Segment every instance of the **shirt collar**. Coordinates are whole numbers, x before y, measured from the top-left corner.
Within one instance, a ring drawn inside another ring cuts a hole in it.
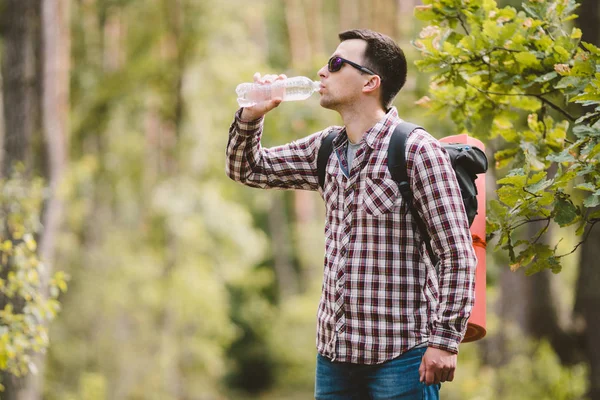
[[[389,130],[389,128],[399,121],[398,113],[396,107],[391,107],[387,112],[385,116],[372,127],[364,134],[363,139],[370,148],[374,149],[379,141],[386,135]],[[345,127],[344,127],[338,136],[334,139],[334,148],[338,148],[345,145],[348,141],[347,133]]]
[[[399,119],[398,113],[396,107],[391,107],[387,112],[385,116],[366,132],[363,138],[369,147],[375,148],[377,143],[388,133],[390,127],[397,123]]]

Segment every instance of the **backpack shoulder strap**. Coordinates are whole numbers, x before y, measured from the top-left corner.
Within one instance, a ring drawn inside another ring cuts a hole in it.
[[[408,182],[408,178],[406,164],[406,144],[409,134],[420,127],[417,125],[405,122],[402,122],[397,125],[390,139],[388,150],[388,168],[394,180],[399,184],[402,182]]]
[[[318,179],[319,186],[322,190],[324,187],[326,172],[326,166],[333,149],[333,140],[336,136],[336,132],[330,132],[322,141],[321,147],[319,149],[317,157],[317,165]]]
[[[433,250],[430,241],[430,237],[424,222],[413,205],[413,193],[409,181],[406,163],[406,144],[408,136],[416,129],[421,127],[407,122],[403,122],[397,125],[390,139],[388,150],[388,168],[393,179],[398,185],[400,193],[410,212],[416,224],[421,237],[425,243],[429,257],[435,266],[437,272],[438,264],[438,259]]]

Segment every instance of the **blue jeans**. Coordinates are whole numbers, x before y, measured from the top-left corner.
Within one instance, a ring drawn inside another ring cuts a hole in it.
[[[420,382],[418,370],[427,347],[413,349],[392,360],[377,365],[362,365],[347,363],[334,362],[323,356],[317,355],[315,394],[315,400],[439,400],[439,392],[441,385],[432,385],[428,386]]]

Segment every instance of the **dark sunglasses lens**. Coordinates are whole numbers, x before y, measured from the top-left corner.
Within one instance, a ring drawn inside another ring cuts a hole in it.
[[[343,64],[343,62],[341,58],[337,57],[330,58],[328,68],[330,72],[336,72],[340,70]]]

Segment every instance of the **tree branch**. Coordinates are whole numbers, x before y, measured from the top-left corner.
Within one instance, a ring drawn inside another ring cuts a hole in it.
[[[468,29],[464,20],[463,20],[461,15],[459,11],[457,14],[457,18],[459,21],[462,27],[467,35],[470,35],[470,33]]]
[[[528,219],[518,224],[511,227],[513,230],[530,223],[546,221],[547,221],[549,225],[550,219],[550,217],[546,217],[548,218],[532,219]]]
[[[562,114],[568,119],[571,121],[575,121],[577,118],[573,116],[566,111],[561,108],[543,97],[543,94],[538,95],[530,95],[536,97],[542,101],[545,104]]]
[[[592,220],[594,221],[589,223],[592,225],[590,227],[586,233],[585,236],[582,241],[581,241],[568,253],[566,253],[562,255],[556,256],[556,258],[560,258],[573,254],[582,244],[586,242],[593,228],[596,223],[600,222],[600,218],[596,220]]]
[[[482,93],[490,95],[505,96],[518,96],[533,97],[537,98],[547,105],[564,115],[568,119],[571,121],[575,121],[577,119],[571,115],[566,111],[561,108],[543,97],[545,95],[554,92],[553,91],[540,94],[516,93],[509,93],[493,92],[482,89],[476,86],[466,82],[467,85],[477,90]]]

